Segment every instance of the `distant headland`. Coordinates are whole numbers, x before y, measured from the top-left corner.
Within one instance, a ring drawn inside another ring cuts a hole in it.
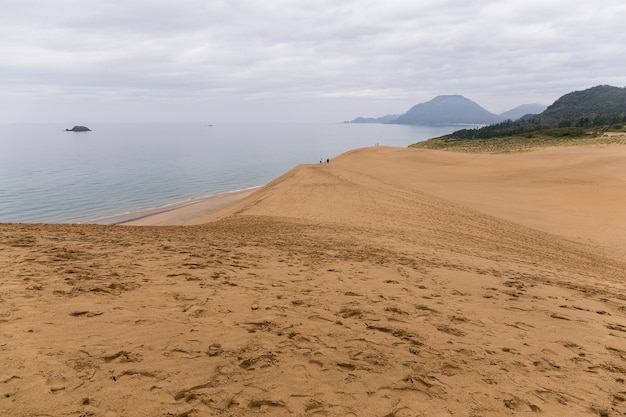
[[[92,130],[85,126],[80,126],[76,125],[71,129],[65,129],[65,131],[80,132],[90,131]]]

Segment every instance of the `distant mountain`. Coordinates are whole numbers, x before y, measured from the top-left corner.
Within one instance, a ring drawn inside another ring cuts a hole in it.
[[[398,124],[429,125],[470,124],[484,124],[495,123],[501,121],[501,117],[486,110],[476,103],[460,95],[440,95],[427,102],[418,104],[390,123]]]
[[[539,114],[546,110],[546,106],[538,104],[524,104],[510,110],[500,114],[501,120],[510,120],[514,121],[522,118],[523,116]]]
[[[514,121],[508,120],[478,129],[465,129],[452,133],[451,137],[462,139],[486,138],[518,135],[543,130],[559,128],[570,129],[576,132],[595,127],[603,127],[626,123],[626,88],[622,88],[605,85],[600,85],[585,90],[572,92],[561,97],[540,114]]]
[[[345,123],[388,123],[393,121],[397,119],[400,115],[394,114],[390,114],[381,117],[375,118],[368,118],[358,117],[355,119]]]
[[[399,124],[432,125],[474,124],[481,125],[495,123],[505,120],[517,120],[530,114],[538,114],[544,111],[547,107],[537,104],[524,104],[499,115],[491,113],[476,103],[460,95],[440,95],[427,102],[418,104],[402,115],[392,114],[380,117],[372,118],[359,117],[344,123],[380,123]]]

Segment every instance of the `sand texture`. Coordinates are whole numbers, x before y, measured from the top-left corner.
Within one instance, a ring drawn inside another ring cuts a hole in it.
[[[549,149],[525,154],[481,155],[381,147],[351,151],[326,164],[300,165],[253,194],[189,226],[0,225],[0,416],[149,416],[176,417],[219,416],[621,416],[626,415],[626,146]]]

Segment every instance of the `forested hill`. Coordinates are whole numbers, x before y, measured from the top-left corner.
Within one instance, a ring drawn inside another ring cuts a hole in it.
[[[582,126],[601,126],[609,124],[622,123],[626,114],[626,88],[622,88],[605,85],[594,87],[586,90],[574,92],[565,95],[560,98],[539,115],[541,119],[548,121],[551,120],[556,123],[562,123]]]
[[[613,125],[626,123],[626,88],[622,88],[605,85],[601,85],[584,90],[572,92],[561,97],[540,114],[523,118],[517,121],[506,121],[476,129],[465,129],[454,132],[450,136],[454,138],[464,139],[499,137],[523,134],[535,131],[553,129],[566,129],[565,132],[574,132],[593,127],[605,127]]]

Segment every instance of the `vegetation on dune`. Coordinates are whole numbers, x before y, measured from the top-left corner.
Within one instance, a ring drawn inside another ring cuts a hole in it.
[[[449,135],[414,144],[409,146],[417,148],[446,150],[471,153],[501,153],[524,152],[540,148],[559,146],[584,146],[595,145],[626,144],[626,132],[619,133],[595,131],[583,131],[576,135],[577,130],[567,129],[552,129],[554,130],[539,131],[522,135],[496,137],[485,139],[474,139],[470,140],[453,138]]]
[[[606,132],[625,132],[624,127],[626,123],[626,89],[604,85],[564,95],[540,114],[528,116],[516,121],[509,120],[475,129],[464,129],[453,132],[452,134],[411,145],[412,147],[434,149],[446,149],[467,152],[487,152],[494,153],[528,151],[539,147],[556,146],[572,146],[598,144],[626,143],[626,135],[612,134]]]

